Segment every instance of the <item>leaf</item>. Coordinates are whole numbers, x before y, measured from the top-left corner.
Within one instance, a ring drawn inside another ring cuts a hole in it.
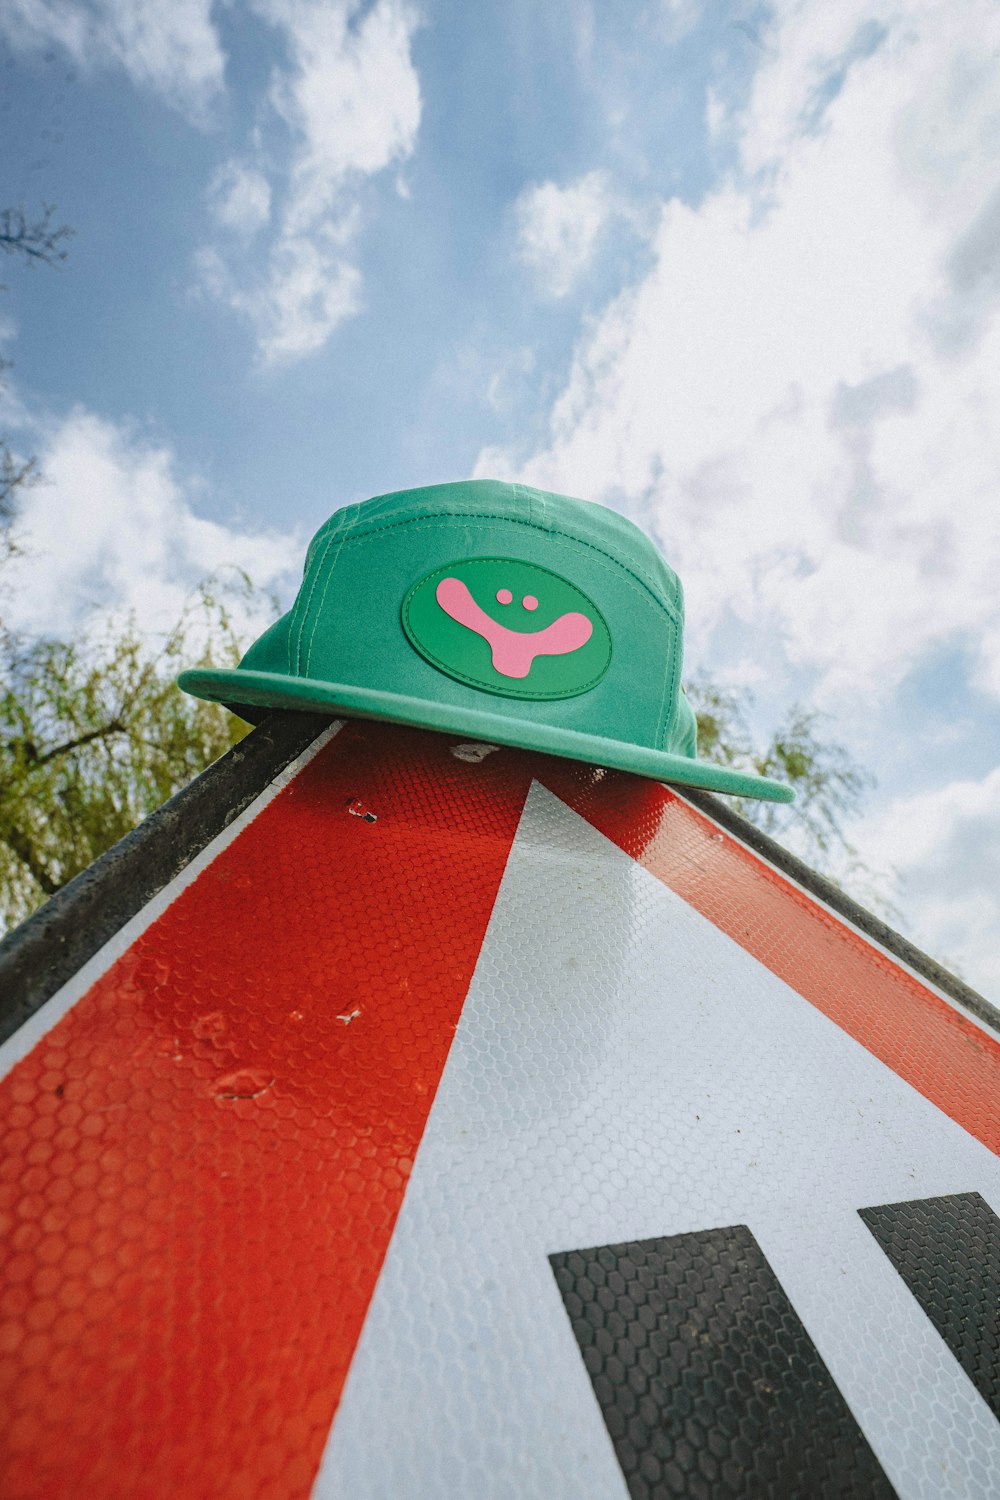
[[[8,927],[25,918],[44,896],[57,890],[246,734],[248,727],[220,706],[183,695],[173,681],[181,665],[234,666],[242,653],[233,622],[233,604],[254,603],[262,597],[243,574],[224,584],[214,578],[203,583],[166,639],[140,635],[133,617],[92,637],[83,632],[76,641],[26,640],[0,628],[0,922]]]

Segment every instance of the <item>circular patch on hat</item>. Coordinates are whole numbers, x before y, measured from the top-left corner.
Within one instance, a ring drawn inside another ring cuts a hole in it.
[[[548,569],[510,558],[486,557],[458,561],[436,568],[412,586],[402,604],[402,624],[415,649],[438,670],[481,690],[507,696],[541,700],[572,697],[590,690],[602,679],[611,661],[612,643],[608,626],[595,604],[575,585]]]

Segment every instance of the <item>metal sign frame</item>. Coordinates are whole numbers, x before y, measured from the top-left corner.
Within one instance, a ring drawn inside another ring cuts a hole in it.
[[[278,711],[62,889],[0,943],[0,1042],[6,1039],[118,931],[293,764],[330,725],[327,716]],[[747,847],[916,974],[1000,1035],[1000,1010],[967,983],[751,823],[716,795],[686,787],[680,794]]]

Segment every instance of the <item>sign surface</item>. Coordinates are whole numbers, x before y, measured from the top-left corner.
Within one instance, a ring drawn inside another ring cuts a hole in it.
[[[667,788],[618,773],[359,722],[341,729],[256,806],[8,1043],[0,1101],[6,1145],[0,1203],[9,1251],[0,1303],[6,1418],[0,1485],[5,1497],[428,1497],[826,1496],[987,1497],[1000,1466],[997,1299],[1000,1283],[1000,1047],[995,1038]]]

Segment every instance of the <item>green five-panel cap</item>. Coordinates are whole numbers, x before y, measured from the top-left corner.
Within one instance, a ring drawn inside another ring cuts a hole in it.
[[[389,494],[339,510],[315,535],[307,555],[303,582],[293,607],[255,642],[235,670],[186,670],[178,682],[189,693],[223,703],[252,723],[275,707],[386,719],[495,743],[519,746],[679,784],[774,801],[791,801],[795,793],[783,784],[696,760],[695,716],[681,689],[683,598],[679,580],[638,526],[600,505],[505,482],[469,481]]]

